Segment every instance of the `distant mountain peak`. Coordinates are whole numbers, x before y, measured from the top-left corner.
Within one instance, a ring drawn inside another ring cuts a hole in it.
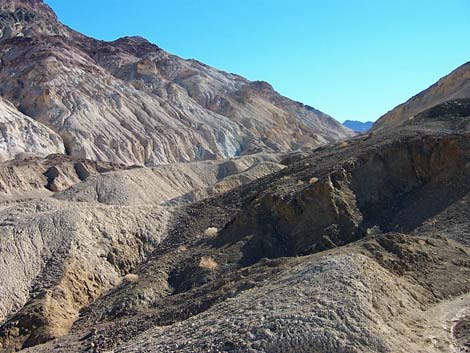
[[[354,131],[359,132],[365,132],[372,128],[373,124],[373,122],[372,121],[364,122],[351,120],[347,120],[345,121],[344,121],[343,125],[349,128]]]

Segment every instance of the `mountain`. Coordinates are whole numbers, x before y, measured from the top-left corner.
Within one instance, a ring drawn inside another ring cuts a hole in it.
[[[376,130],[399,126],[409,120],[411,120],[418,114],[424,111],[447,101],[456,100],[470,100],[470,62],[467,62],[428,88],[392,110],[381,117],[374,125],[373,129]]]
[[[92,39],[74,31],[60,23],[51,9],[40,0],[1,0],[0,5],[1,38],[0,43],[0,95],[15,105],[21,113],[54,131],[62,138],[66,153],[74,157],[128,164],[151,165],[182,161],[220,159],[262,151],[273,152],[310,148],[352,136],[352,132],[327,115],[313,108],[281,96],[267,82],[249,81],[237,75],[221,71],[194,60],[185,60],[170,54],[141,37],[128,37],[109,42]]]
[[[39,0],[0,0],[1,39],[0,160],[0,353],[45,353],[136,352],[195,353],[221,352],[324,353],[446,353],[465,352],[470,345],[470,99],[450,92],[465,92],[464,73],[453,78],[461,84],[446,84],[440,100],[435,92],[429,107],[423,103],[412,119],[382,121],[373,131],[344,139],[353,133],[314,109],[280,96],[265,82],[251,82],[192,61],[176,58],[141,38],[123,38],[111,43],[90,39],[60,24],[50,8]],[[149,165],[178,160],[186,162]]]
[[[28,117],[21,113],[10,103],[0,98],[0,162],[30,153],[42,155],[47,155],[57,153],[64,153],[64,148],[62,138],[53,131],[44,125]]]
[[[0,297],[0,352],[48,352],[247,352],[300,353],[315,352],[364,353],[387,352],[407,353],[464,351],[469,342],[470,268],[467,257],[470,252],[470,126],[461,128],[468,118],[454,114],[455,105],[443,105],[401,129],[373,132],[346,141],[321,147],[310,153],[281,155],[257,154],[228,160],[173,164],[149,168],[99,164],[86,160],[77,161],[71,156],[8,162],[0,172],[3,184],[33,187],[44,196],[32,198],[22,193],[1,203],[0,214]],[[449,122],[449,129],[429,129],[428,119],[441,123]]]
[[[374,123],[370,121],[366,122],[348,120],[344,121],[343,125],[352,130],[356,132],[366,132],[371,129]]]

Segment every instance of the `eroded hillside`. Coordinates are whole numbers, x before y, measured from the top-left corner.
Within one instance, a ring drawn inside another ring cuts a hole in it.
[[[17,276],[9,288],[22,288],[23,300],[12,299],[0,332],[4,350],[32,347],[29,352],[78,352],[97,351],[133,352],[152,351],[179,352],[309,352],[314,348],[320,352],[457,352],[454,348],[465,343],[465,314],[469,300],[466,295],[470,288],[468,202],[470,174],[470,147],[469,130],[435,130],[416,124],[383,134],[371,133],[345,142],[317,149],[308,156],[290,156],[264,162],[266,156],[255,161],[242,163],[247,173],[254,168],[249,165],[287,163],[288,167],[252,177],[249,183],[241,186],[230,184],[222,194],[189,192],[194,189],[204,190],[197,177],[187,178],[191,173],[213,175],[212,186],[241,172],[232,163],[181,165],[184,178],[178,181],[177,166],[133,169],[93,175],[51,198],[17,203],[4,208],[3,213],[8,220],[3,229],[15,235],[17,249],[29,249],[24,273],[28,274],[38,261],[30,239],[41,238],[49,257],[41,273]],[[168,173],[176,191],[170,195],[151,189],[153,178],[161,178],[162,173]],[[456,118],[450,111],[434,120],[452,127]],[[58,234],[40,231],[51,222],[71,229],[54,228]],[[33,218],[20,221],[14,216],[19,207]],[[77,235],[60,238],[63,233]]]
[[[352,136],[353,132],[325,114],[313,108],[281,96],[267,82],[251,82],[237,75],[221,71],[194,60],[185,60],[170,54],[140,37],[127,37],[111,42],[99,41],[80,34],[61,24],[51,9],[41,1],[25,0],[3,0],[0,4],[0,23],[2,35],[0,39],[0,95],[17,106],[19,111],[60,135],[65,152],[73,157],[127,164],[154,165],[165,163],[220,159],[259,152],[284,152],[301,148],[310,148]]]
[[[101,352],[364,353],[462,353],[470,346],[470,115],[468,63],[381,119],[370,133],[357,136],[325,114],[280,95],[266,82],[252,82],[193,60],[182,60],[140,37],[125,37],[110,43],[89,38],[61,24],[51,9],[40,0],[0,0],[0,184],[0,352]]]

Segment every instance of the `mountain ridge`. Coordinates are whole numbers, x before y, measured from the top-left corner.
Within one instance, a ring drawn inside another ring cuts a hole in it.
[[[0,42],[0,138],[0,353],[133,353],[154,352],[177,353],[333,353],[456,353],[470,348],[470,97],[452,98],[466,87],[466,75],[454,75],[438,90],[421,99],[373,131],[355,135],[322,112],[279,95],[268,82],[247,80],[196,61],[181,59],[139,37],[125,37],[112,42],[93,40],[51,20],[40,0],[9,0],[0,17],[3,38]],[[419,112],[407,117],[412,108]]]
[[[424,111],[447,101],[459,99],[470,99],[470,61],[458,67],[448,74],[427,88],[396,107],[379,118],[373,126],[373,130],[379,130],[387,128],[400,126],[408,120],[412,119],[418,114]]]
[[[260,81],[250,81],[238,75],[227,73],[191,59],[182,59],[165,51],[141,37],[123,37],[111,42],[96,40],[74,31],[60,23],[50,8],[39,1],[10,1],[2,8],[5,19],[2,23],[4,35],[0,41],[0,55],[2,60],[0,93],[6,99],[14,103],[21,112],[52,129],[62,137],[67,153],[78,158],[87,158],[129,164],[154,165],[165,163],[210,159],[219,159],[259,152],[280,152],[299,149],[307,149],[352,136],[353,132],[344,127],[328,115],[282,96],[268,84]]]

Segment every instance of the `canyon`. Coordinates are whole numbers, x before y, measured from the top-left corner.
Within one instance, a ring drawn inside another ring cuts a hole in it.
[[[0,0],[0,352],[149,352],[392,353],[467,352],[470,346],[470,82],[468,63],[380,118],[368,132],[357,134],[318,110],[280,95],[266,82],[253,82],[194,61],[179,58],[138,36],[107,42],[91,39],[63,25],[51,9],[40,0]]]

